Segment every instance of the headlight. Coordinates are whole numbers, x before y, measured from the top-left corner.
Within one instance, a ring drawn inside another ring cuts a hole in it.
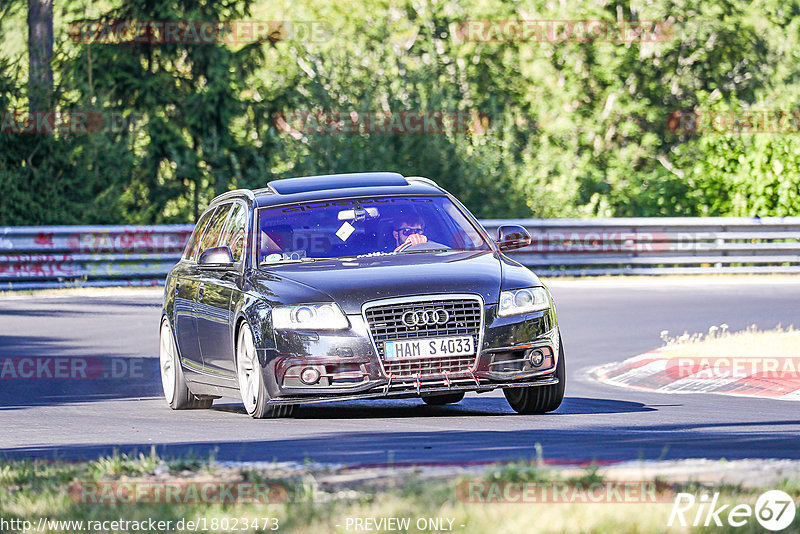
[[[273,328],[277,330],[294,329],[321,330],[330,330],[345,329],[349,327],[349,322],[340,307],[334,303],[310,304],[292,306],[282,306],[272,309],[272,316]]]
[[[545,287],[528,288],[501,292],[498,310],[498,316],[504,317],[524,313],[544,310],[550,308],[550,301]]]

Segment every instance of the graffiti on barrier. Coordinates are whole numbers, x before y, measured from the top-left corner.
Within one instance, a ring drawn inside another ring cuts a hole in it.
[[[67,237],[67,246],[70,251],[86,253],[96,253],[115,252],[119,253],[134,252],[140,253],[153,252],[181,252],[184,248],[191,232],[164,233],[153,231],[139,231],[128,231],[117,233],[88,233],[74,234]]]
[[[78,269],[74,266],[71,256],[67,255],[0,255],[0,274],[8,275],[16,277],[63,277],[76,276],[80,274]]]

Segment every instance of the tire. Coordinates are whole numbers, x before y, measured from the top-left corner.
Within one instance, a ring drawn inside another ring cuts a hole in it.
[[[268,404],[270,398],[265,386],[261,368],[254,345],[251,329],[247,323],[243,323],[239,332],[236,349],[236,361],[237,377],[240,393],[245,409],[250,416],[256,419],[288,417],[294,414],[296,406],[292,405],[282,405],[276,406]]]
[[[454,404],[460,402],[464,398],[465,394],[464,392],[454,392],[456,393],[440,394],[422,396],[422,400],[427,404],[433,406],[441,406],[449,404]]]
[[[555,377],[559,379],[559,383],[554,385],[511,388],[504,389],[504,394],[509,404],[518,414],[540,414],[554,411],[561,405],[564,395],[566,379],[563,344],[559,335],[559,357],[556,368]]]
[[[162,388],[166,402],[173,410],[196,409],[206,409],[211,407],[213,403],[213,398],[199,397],[191,393],[187,386],[177,352],[172,330],[166,317],[162,319],[160,331],[160,351],[159,358]]]

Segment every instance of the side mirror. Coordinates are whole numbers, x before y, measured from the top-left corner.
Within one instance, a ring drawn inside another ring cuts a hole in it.
[[[197,263],[200,267],[213,268],[232,268],[234,264],[234,259],[231,250],[228,246],[211,247],[202,252]]]
[[[498,234],[497,245],[501,251],[507,251],[519,249],[530,245],[531,241],[531,237],[529,233],[524,227],[516,225],[506,225],[500,227],[498,230]]]

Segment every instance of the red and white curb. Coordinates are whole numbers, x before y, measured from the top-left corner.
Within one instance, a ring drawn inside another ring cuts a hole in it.
[[[710,393],[750,397],[761,397],[783,400],[800,401],[800,358],[749,358],[745,360],[732,358],[686,358],[673,355],[669,350],[657,349],[635,357],[597,367],[590,371],[591,376],[600,382],[616,386],[663,393]],[[765,365],[757,365],[761,361]]]

